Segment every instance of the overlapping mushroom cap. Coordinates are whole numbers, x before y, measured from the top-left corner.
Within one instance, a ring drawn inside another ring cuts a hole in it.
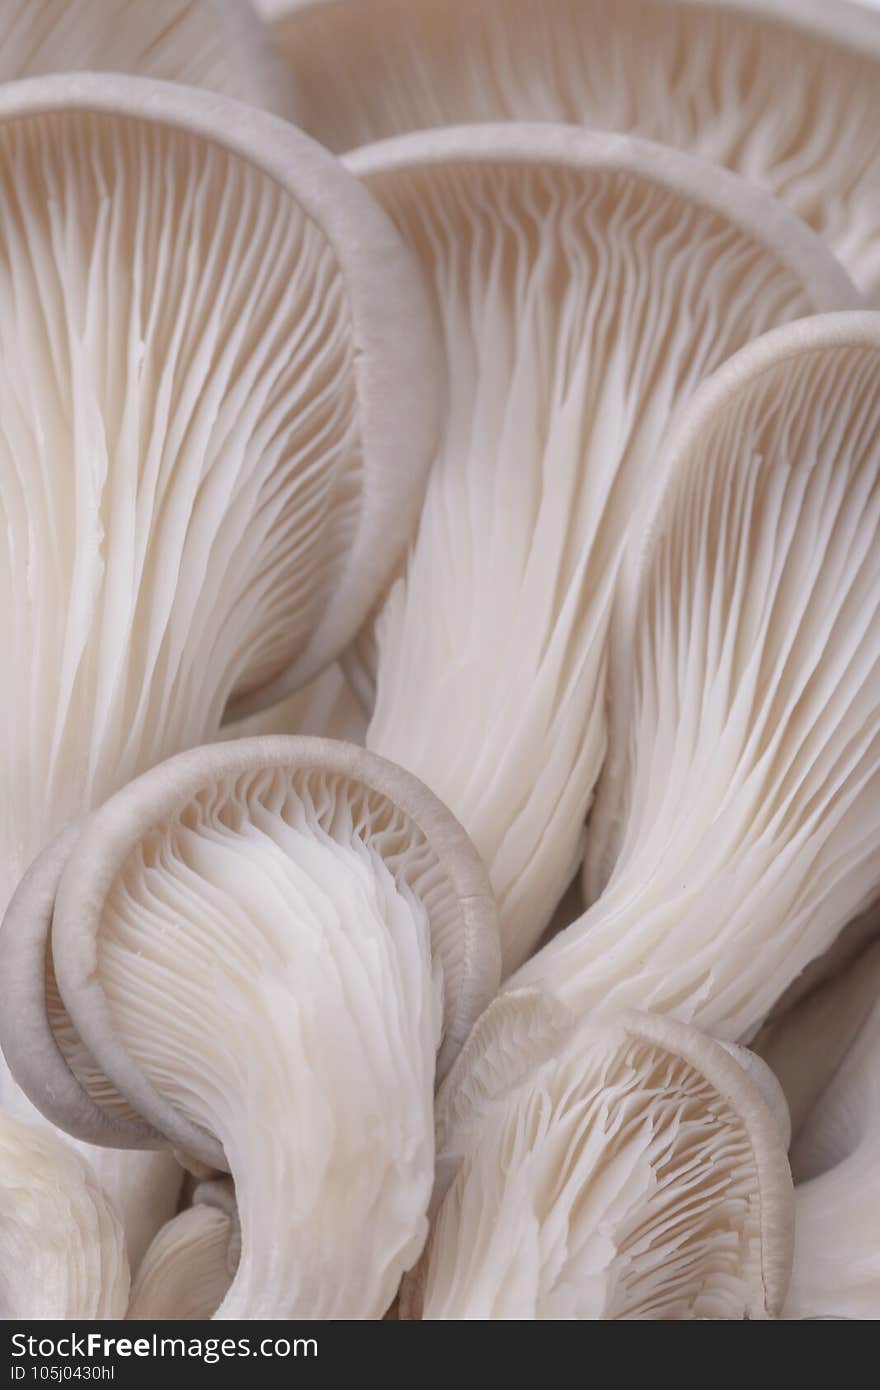
[[[277,119],[192,89],[104,75],[36,79],[0,91],[0,633],[10,673],[0,692],[0,760],[6,787],[0,812],[0,902],[54,831],[162,757],[213,736],[229,701],[240,715],[309,679],[340,650],[362,622],[414,525],[437,427],[440,386],[429,307],[417,270],[385,214],[328,154]]]
[[[447,810],[410,775],[352,746],[322,740],[269,738],[217,745],[184,754],[137,779],[42,857],[14,900],[3,929],[4,982],[17,981],[19,1007],[2,1018],[4,1048],[20,1083],[53,1120],[98,1143],[172,1144],[200,1163],[232,1171],[242,1229],[243,1260],[219,1316],[381,1316],[422,1245],[433,1174],[432,1101],[436,1066],[446,1069],[497,985],[499,964],[494,904],[477,853]],[[50,975],[44,964],[51,921]]]
[[[880,314],[824,315],[777,331],[736,355],[693,400],[669,449],[670,490],[655,524],[656,539],[643,570],[632,640],[632,670],[611,687],[611,744],[588,833],[588,890],[607,885],[585,915],[542,949],[514,978],[521,984],[544,983],[581,1012],[600,1004],[666,1010],[734,1040],[751,1034],[792,980],[879,891],[880,865]]]
[[[291,69],[297,122],[332,148],[342,151],[412,130],[475,121],[546,120],[635,133],[727,166],[774,193],[825,238],[862,287],[880,293],[880,174],[875,155],[880,116],[880,17],[844,0],[537,0],[320,0],[276,15],[274,36]]]
[[[124,1317],[129,1289],[129,1272],[122,1224],[84,1159],[61,1139],[0,1112],[0,1317],[4,1320],[82,1320]]]
[[[201,1320],[211,1318],[224,1299],[233,1280],[240,1255],[240,1235],[232,1188],[219,1182],[202,1183],[193,1196],[193,1204],[164,1225],[151,1243],[132,1286],[127,1317],[132,1320]]]
[[[712,368],[761,330],[821,308],[853,304],[855,293],[826,249],[785,210],[732,176],[644,142],[570,129],[511,125],[430,132],[360,151],[347,162],[391,215],[422,263],[442,325],[450,387],[443,439],[431,473],[416,542],[376,624],[377,695],[366,746],[416,772],[457,814],[488,864],[501,911],[505,970],[515,967],[536,944],[579,862],[583,823],[606,747],[606,638],[628,546],[640,547],[646,499],[658,482],[660,440],[677,406]]]
[[[577,1022],[550,998],[528,991],[503,996],[483,1016],[437,1099],[439,1205],[422,1263],[404,1287],[404,1310],[431,1319],[494,1319],[737,1318],[776,1316],[786,1295],[791,1259],[793,1204],[783,1133],[777,1121],[778,1088],[766,1067],[759,1077],[747,1073],[721,1045],[672,1020],[634,1013]]]
[[[34,76],[83,71],[128,73],[202,87],[291,117],[294,103],[285,67],[249,0],[61,0],[4,0],[0,10],[0,82]]]

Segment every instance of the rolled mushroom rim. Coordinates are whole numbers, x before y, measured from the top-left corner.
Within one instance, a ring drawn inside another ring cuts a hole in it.
[[[527,1082],[530,1069],[545,1065],[582,1035],[588,1047],[590,1034],[644,1041],[678,1057],[708,1082],[742,1121],[753,1154],[758,1185],[763,1308],[749,1310],[761,1315],[779,1316],[788,1289],[794,1254],[794,1188],[779,1124],[754,1077],[717,1040],[674,1018],[636,1010],[602,1011],[579,1020],[549,992],[525,988],[499,997],[498,1009],[512,1012],[521,1007],[540,1008],[545,1022],[554,1029],[531,1059],[525,1053],[511,1075],[488,1102],[489,1107],[504,1103],[505,1097]],[[445,1145],[455,1150],[455,1119],[449,1115],[455,1092],[473,1068],[466,1049],[438,1096],[437,1115],[437,1155],[442,1172],[441,1187],[431,1200],[434,1211],[453,1182],[457,1165],[443,1163]],[[458,1124],[478,1122],[480,1111],[478,1106]],[[486,1026],[481,1019],[471,1037],[476,1041],[479,1027]],[[477,1049],[475,1061],[478,1065],[483,1053]],[[494,1004],[483,1017],[489,1020]]]
[[[271,681],[230,701],[226,716],[230,722],[273,704],[314,677],[340,653],[366,620],[417,520],[432,453],[440,429],[443,371],[433,314],[416,261],[382,208],[321,144],[281,118],[220,94],[160,80],[109,73],[75,73],[27,78],[0,87],[0,124],[44,115],[89,114],[153,123],[201,138],[258,168],[298,205],[332,248],[345,286],[356,350],[354,367],[363,473],[360,512],[344,570],[306,645]]]
[[[792,211],[766,191],[732,171],[692,154],[636,136],[548,122],[511,121],[443,127],[394,136],[357,149],[343,157],[342,163],[360,179],[445,165],[494,164],[628,175],[677,194],[711,213],[720,214],[778,257],[781,264],[794,274],[814,300],[816,312],[864,308],[864,299],[825,242]]]
[[[645,582],[658,527],[664,514],[669,480],[680,476],[688,458],[694,451],[701,435],[719,413],[768,373],[794,360],[829,351],[870,348],[880,351],[880,311],[863,308],[811,315],[774,328],[739,349],[701,383],[673,420],[657,471],[645,535],[633,581],[632,600]]]
[[[118,1039],[98,971],[97,938],[106,897],[120,870],[145,835],[188,804],[211,781],[267,769],[313,770],[347,777],[389,799],[422,832],[443,868],[460,904],[464,934],[464,974],[461,995],[446,1014],[443,1044],[438,1055],[438,1076],[452,1061],[474,1021],[497,990],[500,977],[500,943],[496,909],[485,868],[470,840],[448,809],[414,776],[357,746],[326,739],[291,736],[266,736],[207,746],[178,755],[139,777],[88,817],[60,875],[53,914],[52,947],[57,983],[69,1015],[83,1042],[111,1082],[147,1122],[171,1144],[215,1168],[229,1168],[218,1141],[163,1098]]]
[[[31,865],[10,902],[0,928],[0,997],[5,1002],[0,1010],[0,1046],[14,1078],[27,1097],[50,1122],[81,1141],[113,1148],[166,1148],[165,1141],[157,1131],[139,1120],[110,1115],[89,1095],[67,1063],[57,1043],[48,1017],[46,993],[46,969],[55,897],[63,869],[81,832],[82,822],[78,820],[61,832]]]

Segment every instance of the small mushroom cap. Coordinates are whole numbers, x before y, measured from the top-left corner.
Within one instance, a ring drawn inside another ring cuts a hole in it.
[[[201,1184],[194,1194],[193,1205],[165,1224],[152,1241],[133,1283],[127,1318],[131,1320],[209,1320],[222,1303],[234,1278],[240,1252],[240,1235],[233,1196],[228,1186],[218,1183]]]
[[[478,1024],[437,1099],[438,1192],[432,1236],[419,1267],[403,1286],[402,1315],[430,1318],[601,1318],[762,1317],[778,1315],[788,1285],[793,1230],[792,1187],[777,1118],[766,1105],[762,1087],[718,1043],[666,1018],[630,1013],[576,1021],[554,1001],[531,990],[500,997]]]

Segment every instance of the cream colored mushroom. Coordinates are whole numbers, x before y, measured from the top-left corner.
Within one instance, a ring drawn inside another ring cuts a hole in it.
[[[129,1273],[122,1225],[117,1213],[98,1184],[90,1167],[69,1145],[46,1130],[25,1124],[0,1111],[0,1317],[4,1320],[80,1320],[124,1317],[129,1288]]]
[[[171,1144],[191,1160],[233,1173],[242,1232],[242,1263],[218,1317],[381,1317],[424,1241],[433,1170],[432,1103],[435,1069],[446,1070],[498,984],[499,957],[495,910],[479,857],[451,815],[413,777],[352,746],[323,740],[267,738],[216,745],[181,755],[133,782],[72,834],[59,880],[57,845],[37,864],[12,905],[2,935],[5,978],[22,980],[16,1018],[3,1018],[3,1040],[18,1079],[50,1118],[88,1139],[109,1144]],[[60,1001],[52,1006],[44,963],[48,922]]]
[[[162,1228],[151,1243],[133,1285],[127,1317],[132,1320],[203,1320],[212,1318],[226,1295],[234,1277],[240,1255],[240,1234],[232,1189],[220,1183],[205,1183],[195,1192],[192,1206],[177,1215]]]
[[[0,90],[0,636],[10,675],[0,689],[0,761],[6,788],[0,815],[0,904],[4,904],[30,859],[65,823],[165,756],[216,735],[223,715],[242,716],[309,680],[346,645],[365,617],[415,524],[437,425],[440,387],[429,306],[414,263],[382,210],[330,156],[282,121],[195,89],[109,75],[38,78]]]
[[[4,0],[0,10],[0,82],[33,76],[83,71],[128,73],[203,87],[291,117],[293,109],[289,78],[266,30],[248,0],[60,0]]]
[[[582,855],[582,827],[606,747],[606,642],[617,590],[641,543],[645,504],[658,482],[660,441],[677,406],[715,365],[765,327],[858,299],[826,249],[781,207],[725,172],[639,141],[558,127],[510,125],[428,132],[361,151],[347,162],[390,214],[421,261],[442,325],[450,387],[445,433],[432,469],[417,539],[376,623],[377,694],[366,746],[418,774],[458,816],[488,864],[501,915],[505,972],[519,964],[537,944]]]
[[[339,152],[412,130],[469,122],[515,119],[567,122],[637,134],[723,164],[772,192],[821,234],[864,289],[880,294],[880,170],[875,155],[880,116],[880,16],[842,0],[521,0],[326,0],[311,5],[277,6],[273,34],[290,67],[297,122]]]
[[[788,1284],[793,1230],[793,1202],[783,1134],[764,1097],[770,1093],[777,1111],[785,1106],[766,1067],[759,1084],[718,1043],[668,1019],[632,1013],[577,1022],[552,1000],[526,992],[501,996],[479,1023],[437,1100],[438,1204],[429,1244],[419,1267],[404,1286],[403,1313],[431,1319],[652,1319],[769,1317],[779,1314]]]
[[[580,1014],[601,1005],[666,1011],[732,1040],[750,1037],[786,988],[880,890],[880,313],[823,315],[778,330],[739,353],[694,397],[660,467],[672,479],[641,574],[630,637],[631,665],[609,689],[612,714],[609,752],[588,830],[588,886],[611,876],[590,909],[522,968],[511,983],[551,988]]]

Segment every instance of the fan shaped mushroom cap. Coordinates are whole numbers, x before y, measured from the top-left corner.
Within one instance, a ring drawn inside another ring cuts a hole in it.
[[[347,162],[387,210],[421,260],[441,322],[449,377],[448,421],[431,473],[416,542],[377,620],[377,697],[366,745],[422,777],[462,821],[488,865],[501,913],[505,971],[511,970],[534,948],[581,857],[583,823],[606,746],[606,641],[617,584],[657,473],[659,439],[679,401],[732,351],[766,328],[820,309],[859,301],[828,249],[782,207],[726,172],[638,140],[546,125],[486,126],[423,133],[359,151]]]
[[[382,210],[333,158],[286,123],[204,91],[112,75],[37,78],[0,89],[0,631],[10,673],[0,692],[1,762],[6,780],[0,835],[0,902],[53,833],[148,765],[215,735],[228,701],[230,718],[275,701],[333,659],[363,622],[415,524],[436,434],[442,380],[431,313],[417,266]]]
[[[16,1074],[48,1116],[98,1143],[173,1144],[203,1164],[233,1171],[243,1233],[243,1258],[221,1316],[381,1316],[422,1245],[433,1170],[432,1099],[435,1065],[446,1069],[498,984],[499,954],[494,905],[479,856],[449,812],[414,777],[350,745],[315,739],[264,738],[215,745],[178,756],[137,779],[86,820],[68,851],[60,880],[45,856],[17,895],[2,935],[4,960],[18,957],[22,989],[18,1020],[2,1020]],[[65,1014],[52,1007],[39,948],[51,919],[53,965]],[[279,1232],[273,1204],[282,1193],[290,1225]],[[23,964],[29,905],[34,907],[29,967]],[[35,910],[51,893],[53,875],[57,886],[51,910]]]
[[[727,166],[777,195],[824,237],[863,288],[880,291],[880,170],[874,156],[880,119],[880,16],[840,0],[526,0],[334,0],[277,16],[273,34],[292,71],[297,123],[340,152],[416,129],[470,122],[514,119],[574,123],[638,134]]]
[[[874,1320],[880,1317],[880,947],[874,946],[853,966],[800,1003],[766,1049],[800,1111],[791,1156],[796,1181],[795,1196],[796,1225],[794,1266],[784,1315],[791,1318],[837,1317]]]
[[[62,0],[4,0],[0,10],[0,82],[32,76],[80,71],[129,73],[202,87],[290,116],[293,109],[289,76],[266,30],[248,0]]]
[[[666,1018],[630,1013],[575,1022],[559,1005],[526,992],[501,996],[479,1022],[438,1097],[437,1138],[440,1201],[422,1262],[404,1286],[403,1314],[420,1310],[426,1319],[767,1317],[779,1314],[788,1284],[793,1223],[792,1192],[782,1135],[763,1095],[775,1086],[768,1072],[759,1086],[718,1043]]]
[[[129,1289],[129,1275],[122,1224],[85,1160],[69,1145],[46,1130],[22,1122],[0,1111],[0,1317],[4,1320],[79,1320],[124,1317]]]
[[[132,1286],[128,1315],[129,1320],[202,1320],[211,1318],[224,1299],[234,1277],[240,1254],[240,1234],[233,1195],[226,1185],[214,1182],[201,1184],[194,1195],[192,1206],[180,1213],[165,1225],[152,1241]]]
[[[514,984],[543,984],[580,1012],[598,1005],[666,1010],[732,1040],[750,1037],[787,986],[879,892],[880,868],[880,313],[825,315],[782,328],[743,350],[706,383],[683,414],[660,472],[672,480],[658,515],[642,572],[632,639],[632,670],[608,691],[613,713],[609,751],[588,833],[588,856],[615,866],[601,898],[517,973]]]

